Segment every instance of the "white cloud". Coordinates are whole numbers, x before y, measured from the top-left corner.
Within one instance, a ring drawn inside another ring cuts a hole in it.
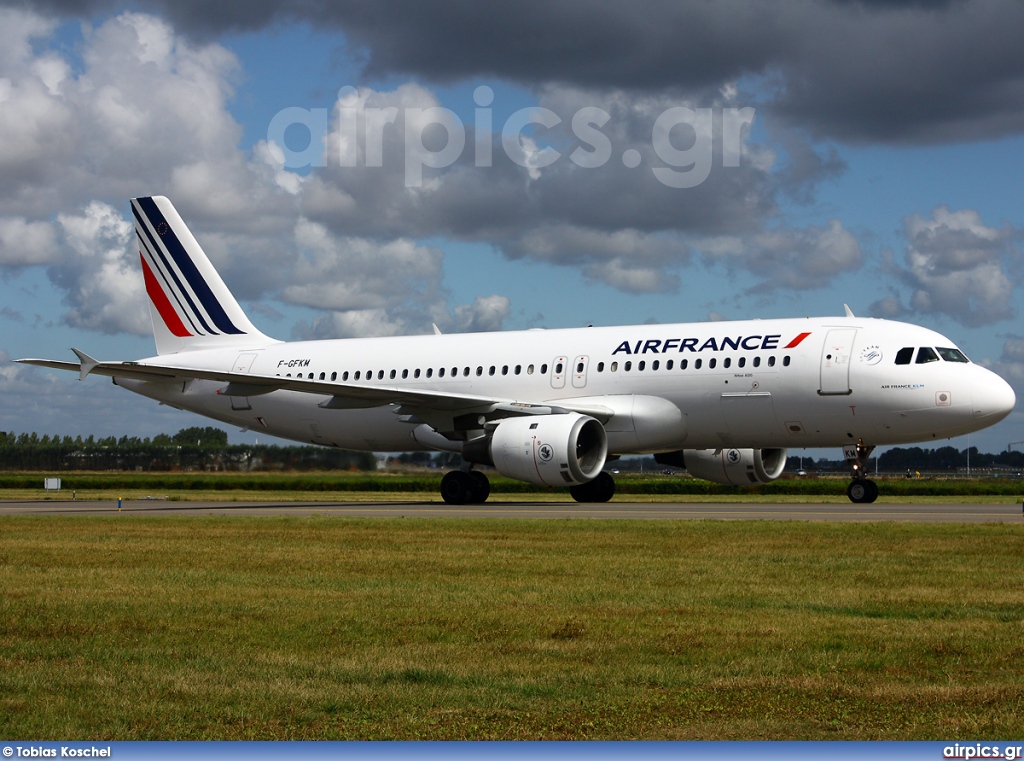
[[[295,241],[303,255],[296,262],[292,276],[292,283],[283,290],[282,297],[288,302],[327,310],[372,309],[397,304],[417,296],[429,300],[435,298],[440,286],[442,254],[438,249],[416,245],[412,240],[402,239],[381,243],[354,237],[335,237],[325,226],[300,218],[295,231]]]
[[[823,227],[811,226],[802,230],[776,230],[743,237],[722,237],[708,239],[698,246],[705,261],[710,264],[721,263],[731,269],[744,268],[762,280],[752,289],[755,293],[783,288],[802,290],[825,287],[832,278],[844,273],[858,270],[863,264],[864,256],[856,237],[846,229],[838,219],[832,219]]]
[[[601,263],[589,265],[584,271],[585,276],[592,280],[600,281],[626,292],[641,293],[672,292],[679,289],[679,276],[654,267],[646,267],[617,257]]]
[[[53,225],[47,222],[29,222],[21,217],[0,218],[0,266],[16,267],[54,263],[59,257],[56,234]]]
[[[909,309],[922,314],[945,314],[968,326],[980,326],[1013,317],[1016,312],[1013,302],[1013,284],[1004,269],[1010,260],[1019,256],[1013,245],[1014,230],[1008,226],[1000,229],[985,225],[977,211],[969,209],[954,211],[945,206],[939,206],[928,219],[914,213],[904,219],[904,234],[908,241],[905,251],[905,266],[891,264],[890,268],[910,290]],[[879,304],[873,307],[876,314],[887,305]]]
[[[147,336],[152,330],[137,253],[132,244],[134,234],[132,225],[124,220],[112,206],[93,201],[78,215],[62,214],[57,216],[67,245],[73,253],[62,263],[54,277],[66,287],[70,309],[64,316],[64,321],[73,326],[109,333],[124,332]]]
[[[486,332],[500,330],[509,313],[511,302],[508,297],[496,294],[489,296],[477,296],[472,304],[456,306],[454,310],[454,329],[458,332]]]
[[[308,325],[302,323],[295,329],[294,338],[302,340],[359,337],[375,337],[401,335],[408,333],[408,327],[403,321],[392,318],[385,309],[365,309],[340,312],[331,312],[313,319]]]

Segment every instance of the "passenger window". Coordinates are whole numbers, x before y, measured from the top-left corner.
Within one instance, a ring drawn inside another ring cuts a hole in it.
[[[958,349],[954,348],[948,348],[936,347],[936,350],[940,356],[945,361],[967,363],[969,362],[968,358]]]
[[[530,364],[527,368],[527,373],[528,375],[532,375],[534,371],[534,365]]]
[[[542,364],[540,371],[541,375],[546,375],[548,371],[548,366],[545,362],[545,364]]]
[[[332,372],[331,377],[331,381],[336,381],[337,377],[337,372]]]
[[[761,359],[758,355],[753,358],[753,365],[755,368],[759,367],[761,363]]]
[[[393,380],[396,376],[396,370],[392,369],[389,375],[389,379]]]
[[[465,377],[470,375],[471,369],[471,368],[467,366],[465,368],[464,366],[463,376]]]
[[[502,367],[502,372],[500,373],[504,376],[508,375],[509,368],[506,364]]]
[[[426,373],[426,378],[432,378],[433,370],[432,368],[427,368]],[[442,368],[441,373],[443,376],[443,370]]]
[[[716,367],[717,363],[717,359],[712,357],[709,361],[709,369],[713,369]]]
[[[786,367],[790,366],[791,358],[789,355],[785,355],[783,359],[783,365]]]
[[[409,373],[408,369],[403,369],[402,376],[403,379],[407,379]]]
[[[342,380],[346,382],[349,380],[349,371],[344,371],[342,376]]]
[[[929,347],[921,347],[918,351],[916,362],[916,364],[922,364],[939,361],[939,358],[935,351]]]
[[[414,378],[417,379],[420,377],[421,372],[422,371],[418,368],[414,370]]]
[[[899,350],[896,355],[895,364],[900,365],[905,365],[910,364],[914,349],[913,347],[906,347]]]
[[[600,373],[604,371],[604,364],[603,362],[599,362],[597,368],[598,372]]]
[[[519,375],[521,374],[521,365],[516,365],[514,370],[514,374],[518,376]]]
[[[640,361],[638,364],[638,371],[642,371],[644,370],[646,365],[645,361]]]
[[[674,361],[670,359],[666,363],[666,369],[668,370],[672,370],[674,365]]]
[[[482,366],[478,366],[476,369],[476,374],[478,377],[483,375],[483,370]]]
[[[699,359],[696,359],[694,364],[694,368],[698,370],[701,369],[702,363],[702,359],[698,358]]]
[[[382,380],[384,376],[384,372],[383,370],[379,370],[378,373],[378,380]]]
[[[308,379],[312,380],[314,378],[314,374],[313,373],[309,373],[308,375]]]
[[[632,366],[631,360],[624,363],[624,370],[625,372],[629,372],[631,370]]]
[[[325,376],[326,377],[324,372],[321,372],[319,375],[319,380],[325,380]]]
[[[770,367],[774,367],[776,363],[776,359],[774,355],[768,358],[768,366]]]
[[[443,378],[445,375],[445,367],[440,367],[438,373],[439,377]]]
[[[688,360],[684,358],[685,359],[681,359],[680,364],[680,369],[682,370],[686,370],[688,366]]]
[[[731,358],[726,357],[728,358],[725,358],[723,363],[723,367],[727,369],[731,366]]]
[[[738,360],[738,367],[740,368],[744,368],[746,363],[746,358],[741,356]]]
[[[451,377],[455,377],[458,375],[458,371],[457,367],[453,367],[450,373]],[[468,373],[468,368],[467,371]]]
[[[610,366],[610,372],[615,372],[618,370],[618,366],[617,362],[613,362]]]
[[[359,379],[360,381],[360,371],[356,371],[354,375],[354,380],[358,381]]]

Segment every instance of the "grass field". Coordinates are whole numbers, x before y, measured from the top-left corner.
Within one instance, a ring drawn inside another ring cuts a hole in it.
[[[686,738],[958,739],[1024,736],[1024,526],[1008,525],[472,520],[277,518],[110,518],[0,518],[0,726],[7,737],[99,739],[428,738]]]

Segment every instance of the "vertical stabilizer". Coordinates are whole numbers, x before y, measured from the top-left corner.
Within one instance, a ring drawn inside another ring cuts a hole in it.
[[[172,204],[165,196],[134,198],[131,202],[146,288],[149,299],[157,351],[161,355],[196,349],[263,346],[275,342],[253,326]]]

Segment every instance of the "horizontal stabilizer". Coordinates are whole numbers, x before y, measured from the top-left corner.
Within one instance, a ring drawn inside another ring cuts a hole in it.
[[[81,351],[76,348],[72,348],[72,350],[80,360],[80,381],[85,379],[100,362]]]

